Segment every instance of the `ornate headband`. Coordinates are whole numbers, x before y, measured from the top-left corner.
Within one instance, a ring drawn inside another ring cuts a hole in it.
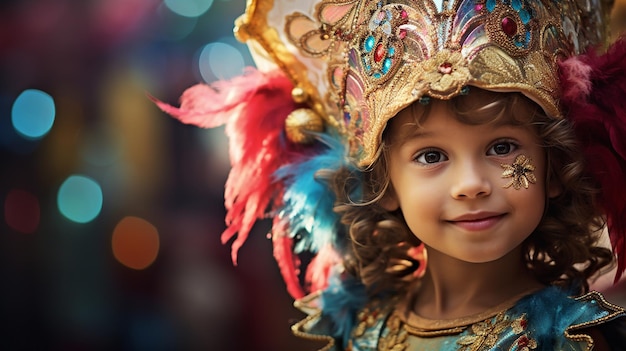
[[[605,39],[605,25],[613,0],[566,1],[492,0],[427,1],[404,0],[359,1],[355,0],[323,0],[315,5],[298,1],[275,8],[272,1],[250,2],[247,14],[239,20],[237,30],[240,40],[252,36],[281,68],[288,73],[298,88],[296,96],[300,102],[308,100],[309,106],[329,123],[338,126],[351,142],[354,153],[363,167],[372,163],[387,121],[405,107],[425,96],[448,99],[465,92],[468,86],[503,92],[520,92],[540,105],[548,115],[561,118],[557,61],[578,54],[587,47],[603,43]]]

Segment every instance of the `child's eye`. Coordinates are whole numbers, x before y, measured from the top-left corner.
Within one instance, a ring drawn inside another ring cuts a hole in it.
[[[489,150],[487,154],[490,155],[504,155],[508,154],[517,149],[517,144],[514,143],[509,141],[501,141],[503,142],[498,142],[493,145]]]
[[[447,158],[442,152],[434,150],[429,150],[420,153],[416,155],[415,160],[416,162],[424,164],[432,164],[445,161],[447,160]]]

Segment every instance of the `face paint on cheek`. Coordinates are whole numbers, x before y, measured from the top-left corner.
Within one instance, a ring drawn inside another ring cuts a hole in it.
[[[507,188],[513,186],[514,189],[518,190],[523,187],[527,189],[530,183],[536,183],[536,178],[534,174],[535,167],[532,163],[532,160],[524,155],[518,155],[512,165],[501,164],[501,166],[504,170],[502,174],[502,178],[511,178],[509,182],[502,187]]]

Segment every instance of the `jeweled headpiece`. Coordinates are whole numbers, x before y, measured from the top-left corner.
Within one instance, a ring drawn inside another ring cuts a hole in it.
[[[267,36],[254,30],[275,30],[272,40],[259,41],[271,55],[291,56],[286,60],[280,60],[287,70],[296,70],[291,78],[305,91],[318,112],[330,123],[340,126],[357,151],[359,163],[366,166],[372,163],[387,121],[405,107],[424,97],[447,99],[466,92],[470,86],[496,91],[522,93],[540,105],[548,115],[559,118],[561,114],[559,103],[558,61],[579,53],[587,47],[604,43],[605,25],[613,0],[585,0],[567,1],[491,0],[427,1],[399,0],[391,1],[323,0],[315,4],[301,2],[283,3],[274,8],[272,2],[252,2],[247,15],[240,21],[239,30],[258,39]],[[285,55],[291,50],[293,56]]]

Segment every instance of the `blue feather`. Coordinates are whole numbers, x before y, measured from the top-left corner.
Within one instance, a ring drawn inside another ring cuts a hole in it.
[[[294,250],[297,254],[306,251],[316,253],[326,245],[336,246],[336,236],[340,231],[340,218],[333,210],[336,197],[327,184],[316,178],[315,174],[320,170],[336,170],[349,165],[346,146],[340,137],[327,134],[316,135],[323,146],[323,151],[301,162],[293,163],[282,167],[274,173],[278,181],[283,181],[285,185],[283,198],[284,208],[280,211],[279,216],[288,220],[290,224],[289,236],[300,238]]]
[[[322,292],[320,299],[320,307],[322,310],[323,316],[329,318],[332,322],[333,327],[331,332],[335,338],[341,338],[346,346],[355,325],[357,314],[363,309],[367,301],[367,295],[365,287],[360,281],[353,277],[349,276],[343,278],[337,275],[333,275],[329,280],[329,285],[327,289]]]

